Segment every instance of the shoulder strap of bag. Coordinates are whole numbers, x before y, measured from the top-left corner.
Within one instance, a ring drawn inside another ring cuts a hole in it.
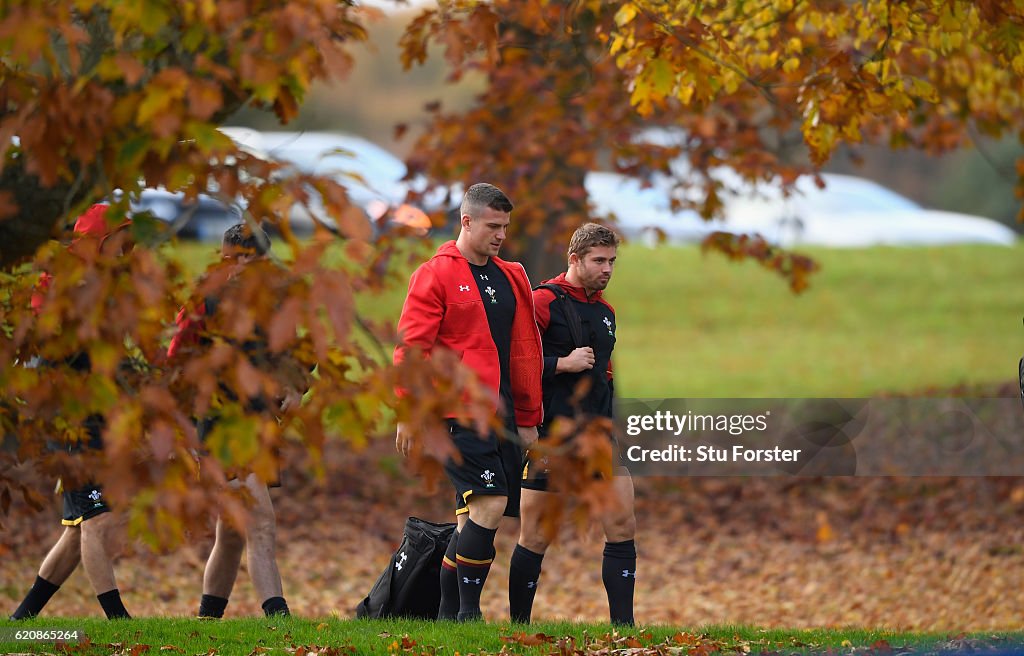
[[[555,284],[547,283],[538,285],[535,289],[546,289],[552,291],[560,305],[567,322],[573,347],[578,348],[586,345],[583,336],[582,322],[578,313],[572,300],[560,286]]]

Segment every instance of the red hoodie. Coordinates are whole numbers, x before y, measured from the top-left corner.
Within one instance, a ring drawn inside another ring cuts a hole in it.
[[[130,225],[131,220],[126,218],[124,222],[115,228],[110,228],[107,223],[106,216],[110,206],[105,203],[96,203],[76,219],[73,230],[75,234],[73,244],[84,238],[92,238],[100,240],[100,244],[109,236],[122,227]],[[33,292],[30,303],[36,314],[40,314],[47,293],[53,279],[52,275],[44,271],[40,275],[36,290]]]
[[[467,260],[456,247],[455,240],[442,245],[434,256],[415,271],[410,279],[409,291],[397,326],[403,342],[394,351],[395,365],[403,361],[409,347],[416,347],[428,355],[436,348],[444,348],[457,353],[464,364],[472,368],[497,399],[500,382],[500,367],[497,349],[491,336],[485,309]],[[493,261],[508,279],[516,299],[516,310],[511,332],[510,359],[510,376],[517,426],[539,426],[543,416],[541,378],[543,365],[541,339],[535,322],[532,290],[524,268],[519,263],[509,262],[493,257]]]

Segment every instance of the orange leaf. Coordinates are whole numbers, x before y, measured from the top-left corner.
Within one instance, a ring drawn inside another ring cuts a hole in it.
[[[519,644],[526,646],[536,646],[555,642],[556,638],[552,636],[541,633],[531,634],[527,634],[524,632],[519,632],[508,636],[500,636],[503,642]]]
[[[202,120],[208,120],[224,104],[220,88],[212,82],[204,81],[202,82],[195,82],[188,88],[187,95],[190,115]]]

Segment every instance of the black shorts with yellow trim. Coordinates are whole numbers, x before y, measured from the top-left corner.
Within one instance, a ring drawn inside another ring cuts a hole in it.
[[[63,513],[62,524],[66,526],[76,526],[98,515],[111,511],[103,496],[101,485],[89,484],[76,489],[63,491]]]
[[[454,444],[462,456],[462,462],[457,464],[452,458],[445,465],[446,473],[456,491],[456,515],[468,512],[468,502],[473,495],[486,496],[507,496],[504,516],[518,517],[520,505],[520,472],[522,460],[522,451],[518,443],[501,438],[493,431],[483,438],[473,429],[462,425],[453,419],[447,421]],[[508,427],[510,422],[506,422],[506,429],[515,434],[515,426]]]

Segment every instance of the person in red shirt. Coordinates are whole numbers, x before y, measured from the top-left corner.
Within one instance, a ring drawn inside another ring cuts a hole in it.
[[[73,489],[64,489],[60,484],[63,494],[63,518],[64,532],[48,553],[40,567],[36,580],[10,619],[22,619],[36,616],[81,562],[106,616],[110,619],[130,617],[122,601],[115,577],[113,563],[114,556],[119,552],[125,518],[120,513],[114,513],[104,499],[101,484],[90,483]],[[100,203],[92,206],[76,220],[74,227],[75,236],[69,249],[73,252],[93,241],[98,249],[112,244],[114,235],[129,225],[128,220],[113,228],[109,225],[107,214],[110,205]],[[103,416],[93,414],[83,423],[89,437],[86,449],[102,449]],[[52,283],[52,276],[44,271],[31,300],[31,306],[38,313],[44,309],[47,291]],[[87,353],[83,352],[68,358],[65,364],[74,371],[87,372],[92,368]],[[133,244],[128,238],[119,241],[120,254],[124,254]]]
[[[447,413],[449,430],[462,462],[448,461],[444,468],[456,492],[457,529],[447,549],[441,572],[441,601],[438,619],[473,620],[481,617],[480,595],[495,554],[493,541],[502,516],[518,516],[522,449],[535,442],[542,417],[541,378],[543,364],[540,337],[535,323],[532,290],[523,266],[496,257],[508,230],[513,204],[500,189],[484,182],[469,187],[460,209],[461,230],[457,239],[441,245],[436,254],[413,273],[398,325],[401,342],[393,354],[396,365],[414,349],[427,356],[441,348],[457,353],[492,393],[508,439],[493,432],[483,436],[456,420],[457,407]],[[398,424],[395,448],[407,455],[415,437],[406,425]]]

